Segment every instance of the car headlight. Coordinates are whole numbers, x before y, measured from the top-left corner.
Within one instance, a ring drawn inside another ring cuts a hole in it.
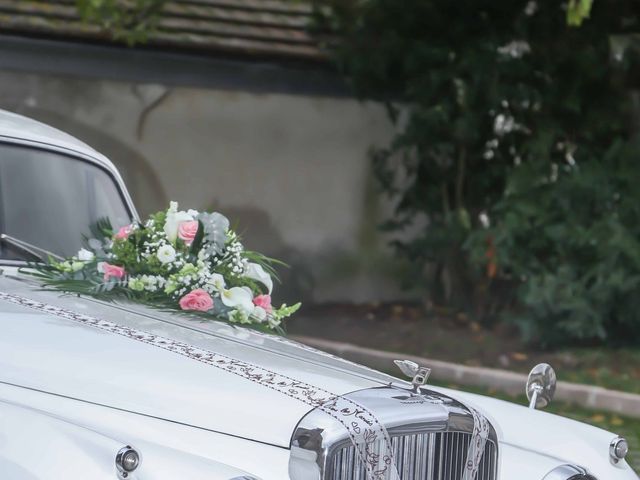
[[[126,479],[130,473],[134,471],[139,467],[141,460],[140,454],[133,448],[127,445],[118,451],[115,461],[118,472],[120,478]]]
[[[629,447],[627,442],[625,438],[621,437],[617,437],[611,441],[609,450],[611,461],[615,464],[624,459],[629,451]]]
[[[546,475],[542,480],[597,480],[596,478],[590,475],[583,469],[579,467],[571,465],[563,465],[554,469]]]

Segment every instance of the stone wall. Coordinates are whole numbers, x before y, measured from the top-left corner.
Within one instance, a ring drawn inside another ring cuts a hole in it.
[[[293,267],[282,274],[287,286],[283,297],[301,296],[307,301],[347,300],[360,301],[385,300],[401,296],[394,279],[397,269],[376,229],[385,209],[376,193],[367,152],[371,145],[385,145],[393,132],[382,105],[363,103],[347,97],[258,92],[242,90],[186,87],[61,75],[0,70],[0,106],[51,124],[74,135],[108,156],[121,170],[141,214],[164,208],[170,198],[179,201],[184,207],[215,208],[228,215],[246,237],[248,246],[284,259]]]

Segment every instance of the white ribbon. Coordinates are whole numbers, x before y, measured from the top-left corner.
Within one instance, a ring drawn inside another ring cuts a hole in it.
[[[474,427],[464,467],[462,480],[475,480],[477,476],[480,465],[490,431],[490,425],[486,417],[472,407],[467,407],[473,416],[474,422]]]

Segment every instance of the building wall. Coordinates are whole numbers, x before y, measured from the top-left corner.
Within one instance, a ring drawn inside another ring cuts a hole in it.
[[[225,88],[172,86],[146,82],[109,80],[68,75],[12,71],[0,68],[0,107],[34,117],[75,135],[109,157],[122,172],[142,215],[165,207],[169,199],[179,201],[184,208],[214,208],[226,214],[245,236],[247,246],[284,259],[293,267],[283,272],[284,298],[302,297],[306,301],[349,300],[366,302],[401,297],[394,278],[397,269],[376,229],[385,208],[375,191],[367,151],[373,145],[385,145],[393,131],[382,106],[345,97]]]

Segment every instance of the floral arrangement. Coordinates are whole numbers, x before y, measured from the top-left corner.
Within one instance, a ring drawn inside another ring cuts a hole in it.
[[[282,320],[295,312],[301,305],[273,307],[270,301],[275,273],[273,266],[281,262],[245,249],[238,234],[230,228],[229,220],[218,212],[179,211],[177,202],[171,202],[168,210],[155,213],[145,222],[124,226],[115,231],[108,221],[101,221],[92,227],[92,238],[85,238],[85,246],[74,257],[61,260],[50,259],[48,264],[32,265],[31,273],[41,279],[46,286],[69,292],[86,294],[106,298],[119,295],[161,308],[191,312],[206,317],[249,326],[263,330],[275,330],[282,334]]]

